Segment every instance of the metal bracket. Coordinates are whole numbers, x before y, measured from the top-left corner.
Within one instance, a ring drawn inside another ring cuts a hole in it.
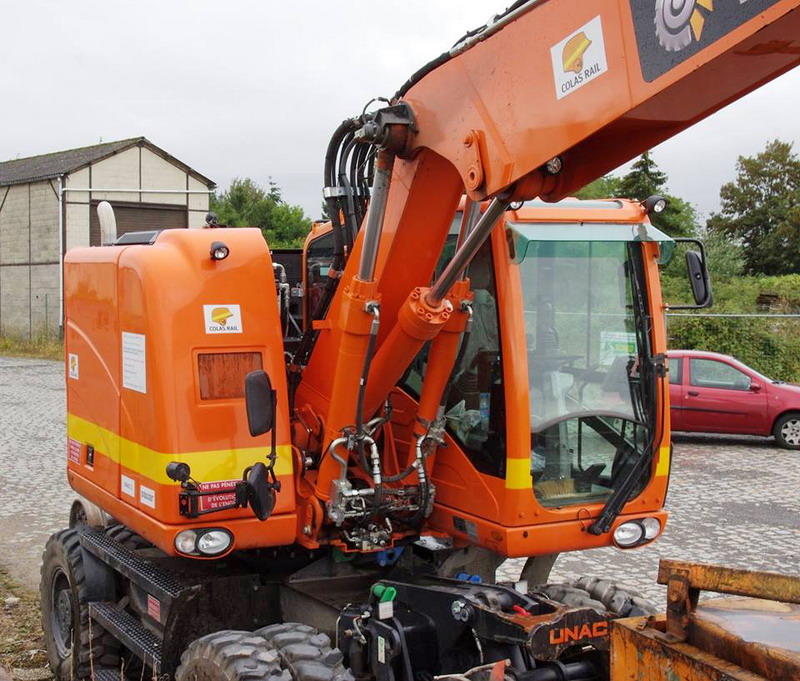
[[[416,121],[412,109],[408,104],[402,102],[394,106],[387,107],[377,110],[367,122],[358,130],[353,135],[358,142],[373,144],[379,148],[388,151],[393,154],[397,154],[405,148],[409,133],[417,131]]]

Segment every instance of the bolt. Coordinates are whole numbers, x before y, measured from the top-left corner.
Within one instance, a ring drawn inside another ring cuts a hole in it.
[[[309,535],[311,534],[311,526],[309,525],[307,525],[303,527],[303,533],[308,536]]]

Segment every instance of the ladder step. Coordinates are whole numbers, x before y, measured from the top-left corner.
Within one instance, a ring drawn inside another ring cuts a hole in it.
[[[112,667],[102,667],[94,666],[92,672],[92,681],[126,681],[120,668]]]
[[[133,616],[113,603],[99,601],[89,603],[89,616],[111,634],[146,664],[152,668],[155,676],[160,673],[161,661],[161,642],[157,635],[147,629]],[[115,681],[119,681],[119,672],[115,670],[117,675]]]
[[[155,564],[145,559],[108,536],[105,532],[93,529],[86,529],[81,535],[81,543],[84,548],[114,569],[122,574],[138,585],[148,593],[156,597],[167,608],[185,587],[176,577],[164,571]]]

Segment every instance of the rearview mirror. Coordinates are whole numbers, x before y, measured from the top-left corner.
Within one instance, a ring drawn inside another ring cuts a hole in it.
[[[704,259],[699,251],[689,250],[685,255],[688,272],[693,295],[696,304],[700,307],[708,307],[711,303],[711,293],[708,274]]]
[[[707,258],[704,246],[700,240],[693,238],[674,238],[675,244],[689,244],[696,246],[698,250],[685,250],[685,259],[691,292],[695,304],[668,304],[669,310],[683,310],[700,309],[710,307],[713,301],[711,284],[707,264]]]
[[[245,380],[245,392],[248,423],[250,434],[254,437],[268,432],[274,428],[275,395],[268,374],[262,370],[247,373]]]

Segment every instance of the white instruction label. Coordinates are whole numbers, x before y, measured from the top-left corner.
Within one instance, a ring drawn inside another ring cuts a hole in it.
[[[77,354],[70,353],[68,357],[68,364],[69,378],[77,380],[79,379],[79,358]]]
[[[575,91],[608,70],[601,21],[601,17],[597,16],[550,49],[555,83],[556,96],[559,100]]]
[[[125,388],[143,393],[147,393],[146,378],[146,347],[145,336],[141,334],[122,332],[122,383]]]
[[[131,478],[125,475],[121,475],[121,489],[122,493],[135,498],[135,481]]]
[[[221,304],[217,305],[203,305],[204,312],[205,332],[209,334],[234,333],[242,333],[242,323],[240,306],[236,304]]]
[[[156,495],[155,491],[151,489],[144,486],[140,486],[140,502],[145,505],[151,508],[155,508],[156,504]]]

